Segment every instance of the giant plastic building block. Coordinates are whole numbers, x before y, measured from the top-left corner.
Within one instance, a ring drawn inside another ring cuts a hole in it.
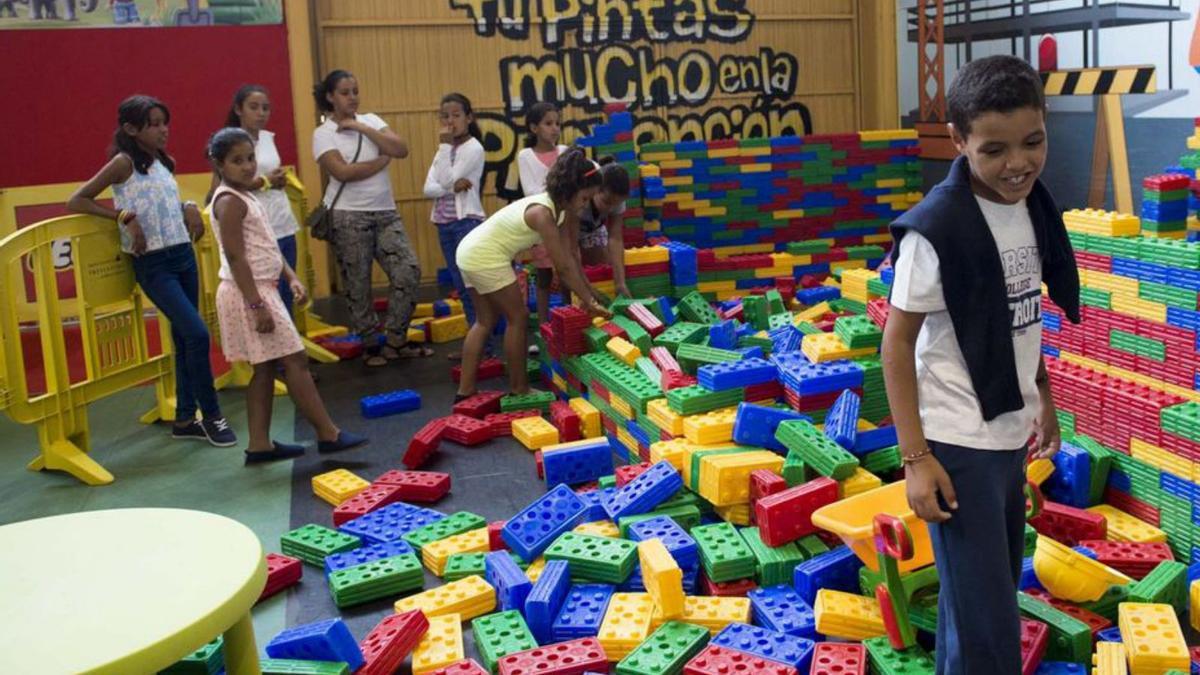
[[[266,584],[259,598],[260,602],[265,599],[300,581],[303,573],[303,563],[300,559],[274,553],[267,553],[266,558],[268,572]]]
[[[371,512],[388,504],[401,500],[401,487],[396,485],[371,485],[349,498],[343,501],[334,508],[332,516],[334,526],[339,526],[348,521]]]
[[[773,661],[791,666],[802,672],[808,672],[814,647],[813,640],[788,634],[771,629],[739,623],[731,623],[714,637],[711,644],[752,654]]]
[[[536,450],[559,443],[559,430],[540,416],[532,416],[511,421],[511,431],[514,438],[529,450]]]
[[[442,437],[446,440],[467,446],[474,446],[496,437],[491,425],[484,421],[463,415],[454,414],[442,419],[443,423]]]
[[[1145,672],[1162,672],[1173,669],[1188,673],[1191,666],[1188,650],[1175,610],[1168,604],[1122,603],[1119,609],[1119,622],[1123,642],[1126,648],[1131,669],[1134,673]]]
[[[640,475],[632,482],[621,488],[604,503],[605,509],[611,519],[615,521],[624,516],[635,515],[648,512],[671,497],[683,487],[682,476],[667,462],[659,462]]]
[[[788,585],[755,588],[746,594],[751,601],[752,615],[756,624],[783,633],[799,637],[812,638],[816,637],[814,610]]]
[[[629,654],[650,635],[655,605],[649,595],[642,593],[615,593],[611,598],[597,637],[604,649],[610,662],[619,661]]]
[[[865,647],[861,644],[853,643],[823,642],[815,645],[809,675],[867,675],[867,659]]]
[[[777,427],[776,438],[790,450],[797,452],[804,461],[805,465],[824,476],[839,480],[843,480],[851,476],[859,465],[858,459],[817,430],[811,422],[801,421],[784,421]]]
[[[610,441],[605,437],[601,437],[542,447],[542,458],[543,470],[547,486],[552,487],[562,483],[573,485],[596,480],[605,475],[613,474],[613,451]]]
[[[304,659],[322,661],[342,661],[347,663],[351,669],[357,669],[365,663],[362,652],[345,623],[340,619],[335,618],[285,629],[277,635],[266,645],[265,650],[269,657],[280,659]]]
[[[417,410],[421,407],[421,397],[419,393],[410,389],[404,389],[391,392],[364,397],[360,401],[360,407],[363,418],[372,419]]]
[[[484,666],[492,673],[496,670],[499,660],[509,654],[520,652],[535,648],[537,644],[529,630],[520,612],[516,610],[509,610],[477,618],[472,621],[475,644]]]
[[[565,485],[558,485],[508,520],[502,531],[502,537],[509,546],[526,560],[532,560],[537,557],[561,534],[570,530],[580,523],[587,510],[586,505]]]
[[[377,478],[373,485],[393,485],[400,488],[398,495],[399,499],[407,502],[430,503],[436,502],[450,492],[451,486],[451,477],[449,473],[424,471],[410,471],[390,470]]]
[[[513,560],[509,553],[505,551],[498,551],[485,554],[485,570],[487,582],[495,589],[498,605],[502,611],[513,610],[523,611],[526,599],[532,588],[532,584],[521,569]]]
[[[326,556],[358,548],[364,542],[358,537],[314,524],[309,524],[293,530],[281,536],[281,550],[283,554],[300,559],[312,565],[321,566]]]
[[[711,364],[700,366],[697,370],[698,381],[701,386],[714,391],[746,387],[773,381],[777,378],[777,371],[773,364],[761,358],[747,358],[735,361]]]
[[[345,469],[338,469],[313,476],[312,483],[314,494],[335,507],[369,487],[370,483],[353,473]]]
[[[433,671],[464,659],[464,653],[461,617],[455,613],[445,615],[429,617],[429,627],[413,653],[411,665],[414,675],[426,675]]]
[[[627,580],[637,560],[637,545],[627,540],[569,532],[557,538],[552,545],[545,550],[546,560],[566,560],[570,565],[570,572],[574,581],[600,582],[617,584]]]
[[[684,592],[682,586],[682,570],[659,539],[648,539],[637,544],[641,572],[646,589],[653,600],[659,614],[668,619],[680,618],[684,610]]]
[[[548,644],[553,641],[553,623],[563,605],[570,590],[570,573],[567,561],[554,560],[546,563],[541,575],[530,591],[525,600],[524,613],[529,629],[539,644]]]
[[[743,402],[738,404],[733,431],[733,440],[738,443],[768,448],[785,453],[787,448],[775,438],[776,429],[782,421],[810,419],[805,416],[789,409],[775,408]]]
[[[324,560],[324,569],[326,577],[335,571],[399,555],[414,555],[414,549],[403,539],[356,548],[342,553],[326,556]]]
[[[339,608],[343,608],[364,603],[381,598],[421,589],[424,585],[424,575],[420,563],[414,554],[404,554],[376,560],[358,565],[333,571],[329,574],[328,584],[335,603]]]
[[[407,656],[413,652],[429,626],[429,622],[420,610],[413,610],[400,614],[393,614],[382,619],[359,643],[366,664],[357,673],[361,675],[389,675],[397,670]]]
[[[844,449],[849,450],[854,447],[857,437],[858,422],[861,403],[860,397],[851,390],[846,390],[838,398],[826,416],[824,428],[825,435]]]
[[[583,675],[590,672],[608,672],[608,659],[601,644],[593,637],[585,637],[556,643],[506,655],[498,661],[499,675],[525,675],[529,673],[537,673],[547,675]]]
[[[794,572],[793,586],[804,601],[810,604],[815,603],[818,590],[825,588],[851,593],[859,589],[859,570],[863,567],[863,563],[850,547],[842,546],[826,552],[819,554],[797,565]]]
[[[503,392],[484,390],[454,404],[452,410],[453,414],[461,414],[480,419],[489,414],[500,412],[500,400],[503,396]]]
[[[702,627],[678,621],[667,621],[617,664],[615,672],[619,675],[656,675],[660,673],[680,673],[690,659],[702,650],[709,639],[709,632]]]
[[[402,459],[403,464],[411,469],[416,469],[423,465],[437,450],[445,433],[447,418],[437,418],[427,423],[413,435]]]
[[[657,516],[631,524],[628,531],[629,538],[634,541],[639,542],[655,539],[660,540],[681,568],[688,567],[699,561],[699,551],[695,541],[688,533],[673,520],[666,516]]]
[[[839,499],[839,488],[837,482],[829,478],[821,477],[760,499],[754,505],[755,518],[763,542],[769,546],[780,546],[816,532],[817,528],[812,522],[812,514],[821,507],[831,504]]]
[[[735,527],[731,524],[722,522],[693,528],[690,534],[694,537],[699,548],[701,560],[707,578],[717,583],[753,577],[756,571],[756,561],[752,553]]]
[[[401,613],[414,609],[419,609],[430,619],[437,616],[455,615],[459,621],[468,620],[488,613],[495,609],[496,601],[494,590],[485,580],[478,576],[471,576],[400,599],[394,603],[395,612]]]
[[[402,538],[406,534],[445,517],[441,512],[400,502],[396,502],[347,522],[339,527],[340,532],[360,537],[365,543],[382,543]]]
[[[800,675],[794,667],[745,652],[726,648],[711,643],[686,665],[683,671],[684,675],[726,675],[730,673],[753,673],[757,675]]]
[[[817,632],[827,636],[859,640],[887,634],[878,602],[875,598],[823,589],[818,592],[814,609]]]
[[[552,626],[553,640],[557,642],[591,636],[598,634],[614,591],[614,586],[601,584],[580,584],[571,587]]]

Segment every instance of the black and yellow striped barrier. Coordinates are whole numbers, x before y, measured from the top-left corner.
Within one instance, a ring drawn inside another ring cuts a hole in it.
[[[1147,94],[1157,92],[1156,85],[1155,67],[1150,65],[1059,70],[1047,72],[1041,74],[1046,96],[1094,96],[1112,94]]]

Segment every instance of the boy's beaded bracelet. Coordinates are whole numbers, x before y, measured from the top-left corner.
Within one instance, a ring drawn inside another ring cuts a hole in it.
[[[931,450],[927,446],[924,451],[909,455],[901,455],[902,465],[907,465],[918,461],[932,454]]]

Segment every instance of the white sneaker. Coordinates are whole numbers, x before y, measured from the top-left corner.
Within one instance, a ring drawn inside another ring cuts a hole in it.
[[[528,348],[527,353],[531,356],[538,356],[540,353],[540,348],[535,344],[531,344]]]

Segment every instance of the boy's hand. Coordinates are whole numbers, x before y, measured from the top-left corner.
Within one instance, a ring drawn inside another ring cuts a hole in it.
[[[1058,452],[1061,446],[1061,431],[1053,402],[1044,402],[1038,416],[1035,420],[1035,443],[1031,459],[1048,459]]]
[[[956,495],[951,481],[944,468],[934,456],[929,455],[918,461],[907,465],[906,470],[906,491],[907,501],[918,517],[927,522],[940,523],[950,519],[952,514],[942,510],[938,502],[938,493],[952,510],[957,509]]]

